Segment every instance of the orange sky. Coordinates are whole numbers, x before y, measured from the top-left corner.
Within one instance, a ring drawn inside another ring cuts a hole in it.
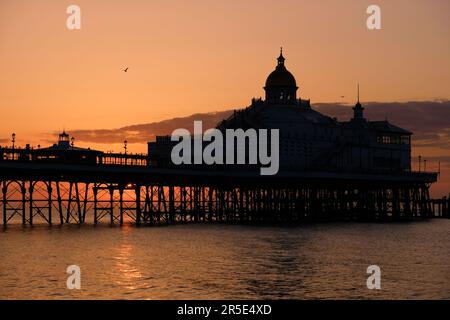
[[[265,78],[274,68],[280,45],[284,47],[287,67],[297,78],[300,96],[316,102],[354,102],[356,82],[361,83],[362,101],[396,101],[450,99],[450,0],[380,0],[376,1],[354,0],[177,0],[71,0],[0,0],[0,141],[8,139],[14,131],[22,145],[28,142],[35,143],[40,135],[61,130],[115,128],[133,124],[146,123],[194,113],[245,107],[253,96],[262,96]],[[369,31],[366,27],[366,8],[371,4],[378,4],[382,11],[382,31]],[[66,7],[74,3],[81,7],[82,29],[73,31],[66,29]],[[129,73],[120,71],[128,65]]]

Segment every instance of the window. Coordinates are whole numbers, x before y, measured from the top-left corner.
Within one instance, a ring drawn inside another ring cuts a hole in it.
[[[390,143],[393,144],[400,144],[401,138],[399,135],[394,135],[390,137],[392,138],[391,139]]]
[[[393,135],[389,136],[379,136],[377,137],[377,141],[378,143],[387,144],[396,144],[409,145],[411,141],[409,135]]]
[[[402,136],[401,137],[401,144],[408,145],[410,144],[410,136],[406,135]]]
[[[380,136],[377,138],[377,142],[379,143],[386,144],[390,144],[391,142],[391,137],[389,136]]]

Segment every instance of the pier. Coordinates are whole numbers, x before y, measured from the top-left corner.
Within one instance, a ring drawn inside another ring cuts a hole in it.
[[[195,149],[208,142],[210,165],[190,159],[192,142],[187,143],[186,161],[173,161],[174,140],[169,136],[156,136],[155,141],[148,142],[148,154],[129,154],[124,140],[124,153],[107,153],[75,146],[74,141],[64,130],[59,136],[58,142],[47,148],[36,147],[15,148],[16,135],[12,134],[12,147],[0,148],[1,223],[5,225],[13,223],[32,225],[37,223],[60,224],[108,223],[113,224],[159,225],[191,222],[226,223],[294,223],[308,221],[398,221],[450,216],[448,199],[431,200],[429,191],[431,184],[437,181],[439,173],[422,171],[419,157],[419,172],[411,171],[411,143],[413,133],[386,120],[376,121],[366,119],[358,90],[352,118],[343,122],[314,110],[310,100],[300,97],[295,77],[286,67],[284,54],[281,49],[275,68],[267,77],[264,88],[265,98],[253,98],[250,105],[217,124],[213,136],[223,138],[223,132],[232,134],[225,145],[211,147],[212,137],[193,144]],[[254,167],[255,157],[246,164],[247,146],[255,154],[263,149],[275,154],[276,170],[265,175]],[[274,145],[263,138],[268,129],[274,129]],[[196,131],[196,123],[200,129],[202,124],[194,120],[194,136],[198,138],[203,129]],[[233,154],[222,166],[225,152]],[[238,163],[245,166],[234,165],[234,155],[239,155]],[[178,138],[185,137],[188,130],[182,129]],[[255,148],[263,139],[262,148]]]
[[[102,223],[117,224],[132,223],[138,225],[160,225],[193,222],[256,223],[287,223],[309,221],[395,221],[440,217],[449,218],[449,199],[430,200],[429,187],[437,178],[437,173],[407,172],[400,174],[391,174],[371,172],[327,172],[303,171],[282,172],[275,176],[260,176],[258,172],[215,168],[192,169],[162,168],[154,167],[149,164],[145,155],[119,154],[108,154],[108,162],[103,155],[97,155],[93,163],[55,163],[44,161],[31,149],[1,149],[0,172],[2,224],[20,223],[24,225],[43,224],[69,224]]]

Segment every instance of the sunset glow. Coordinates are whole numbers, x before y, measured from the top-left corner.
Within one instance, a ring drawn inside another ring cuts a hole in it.
[[[353,104],[356,98],[356,83],[361,83],[361,102],[395,102],[449,100],[450,66],[450,44],[447,35],[450,25],[450,3],[445,0],[421,1],[377,1],[383,12],[381,30],[371,31],[366,28],[368,1],[307,1],[174,1],[76,1],[82,12],[81,30],[68,30],[65,25],[69,1],[18,1],[0,2],[0,64],[2,72],[0,79],[0,102],[2,113],[0,145],[10,144],[12,132],[16,133],[18,145],[48,145],[53,143],[55,135],[64,129],[70,132],[82,130],[109,130],[197,114],[247,107],[251,98],[262,96],[265,77],[273,67],[280,46],[285,47],[286,63],[299,82],[299,95],[315,103]],[[130,152],[146,152],[146,142],[129,140],[133,132],[121,133],[114,141],[85,139],[85,134],[75,134],[76,144],[104,150],[123,151],[123,140],[128,139]],[[443,158],[442,165],[447,191],[448,145],[440,147],[415,147],[412,154]],[[438,138],[446,141],[450,125],[448,121],[447,129],[440,132]],[[408,112],[408,118],[420,120],[423,115]],[[399,118],[399,114],[386,113],[380,117]]]

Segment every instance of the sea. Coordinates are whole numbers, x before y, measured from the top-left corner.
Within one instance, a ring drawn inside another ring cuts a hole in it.
[[[257,299],[450,299],[450,220],[432,219],[424,221],[393,223],[331,223],[284,225],[260,225],[192,224],[150,227],[95,225],[32,226],[10,225],[0,230],[0,299]],[[379,287],[373,288],[373,269],[372,265],[378,267]],[[73,286],[75,275],[80,288]]]

